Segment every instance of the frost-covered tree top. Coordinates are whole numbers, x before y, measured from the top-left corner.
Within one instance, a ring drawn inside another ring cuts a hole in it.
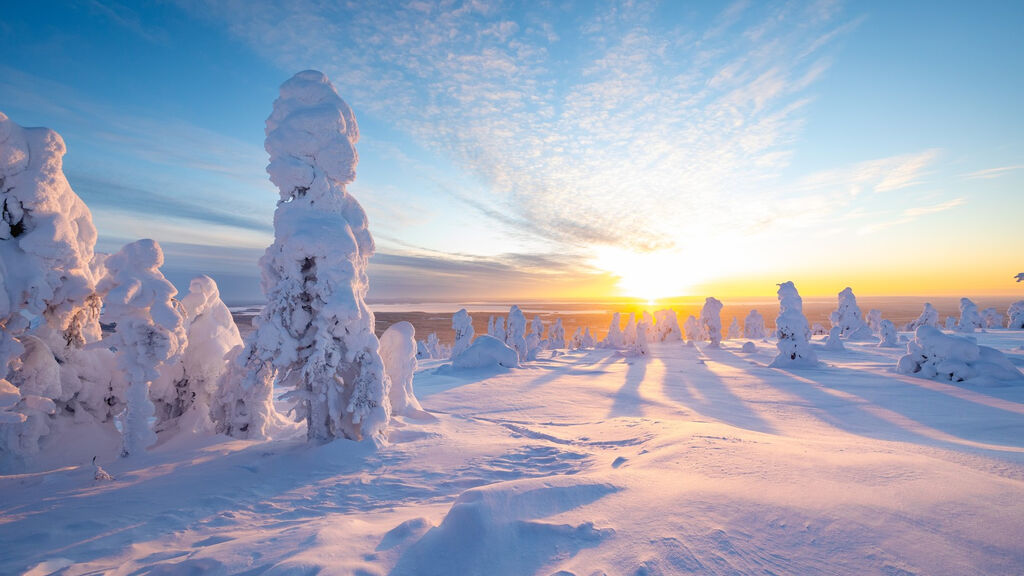
[[[982,319],[976,304],[968,298],[961,298],[960,303],[960,318],[956,326],[957,330],[961,332],[973,332],[978,329],[983,327]]]
[[[89,210],[68,184],[62,169],[62,160],[66,150],[63,139],[54,131],[44,128],[22,128],[0,112],[0,332],[10,336],[5,341],[27,329],[31,316],[42,316],[53,329],[64,332],[69,344],[79,345],[99,339],[98,311],[99,302],[94,295],[95,279],[90,267],[97,235]],[[17,354],[16,347],[0,343],[0,378],[5,374],[10,356]]]
[[[927,325],[930,326],[937,327],[939,323],[939,312],[933,307],[931,303],[925,303],[921,315],[915,320],[907,324],[906,329],[909,331],[915,331],[921,326]]]

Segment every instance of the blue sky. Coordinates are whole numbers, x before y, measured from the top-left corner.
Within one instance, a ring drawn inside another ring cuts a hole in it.
[[[807,293],[833,294],[849,284],[859,293],[1010,294],[1024,248],[1019,219],[1024,210],[1024,117],[1019,108],[1024,86],[1024,3],[979,3],[455,2],[257,2],[22,2],[6,7],[0,31],[0,110],[22,125],[44,125],[61,132],[69,146],[64,168],[73,187],[92,209],[105,252],[140,237],[156,238],[166,251],[165,273],[182,289],[197,272],[213,275],[229,302],[259,300],[257,259],[271,239],[275,192],[266,177],[262,126],[281,82],[300,69],[324,70],[357,115],[361,130],[359,175],[350,190],[366,208],[379,249],[371,266],[371,298],[434,299],[773,294],[774,283],[792,278]]]

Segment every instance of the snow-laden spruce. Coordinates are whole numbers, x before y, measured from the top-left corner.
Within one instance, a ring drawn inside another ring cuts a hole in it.
[[[126,415],[124,421],[122,455],[127,456],[143,451],[155,441],[156,435],[150,427],[149,420],[154,414],[154,405],[150,398],[150,384],[159,377],[159,370],[166,364],[174,364],[186,345],[187,339],[182,311],[174,298],[178,292],[159,270],[163,263],[163,253],[158,243],[149,239],[144,239],[126,245],[117,253],[105,259],[106,274],[96,287],[103,300],[102,321],[115,324],[115,331],[103,341],[117,350],[115,357],[128,382]]]
[[[982,324],[984,328],[988,329],[995,328],[1001,328],[1003,325],[1003,315],[994,307],[988,307],[981,311]]]
[[[604,346],[611,348],[622,348],[625,344],[625,337],[620,327],[621,323],[620,313],[614,312],[612,318],[608,332],[604,341]]]
[[[944,334],[935,327],[925,325],[917,329],[914,340],[908,343],[908,353],[898,361],[897,372],[905,374],[913,374],[930,379],[958,382],[981,377],[999,381],[1020,381],[1024,376],[1002,352],[992,348],[977,345],[971,338]]]
[[[403,321],[390,325],[380,337],[380,353],[390,382],[389,397],[392,413],[396,415],[410,415],[423,410],[415,396],[413,386],[413,378],[417,365],[417,350],[415,336],[415,328],[408,322]]]
[[[266,122],[265,148],[271,159],[266,169],[280,196],[274,219],[275,240],[260,260],[263,274],[261,285],[268,301],[254,323],[251,369],[263,374],[268,362],[280,378],[296,420],[307,422],[307,438],[321,442],[335,438],[366,439],[382,437],[390,416],[387,379],[374,330],[374,316],[364,302],[368,287],[366,268],[375,248],[363,208],[345,189],[355,178],[359,132],[355,117],[323,73],[305,70],[285,82]]]
[[[626,326],[623,330],[623,342],[626,347],[631,348],[636,344],[637,336],[637,332],[636,328],[637,324],[635,316],[635,313],[630,313],[627,322]]]
[[[961,298],[959,307],[960,311],[960,317],[956,325],[956,331],[969,333],[974,332],[978,329],[983,328],[983,322],[977,306],[973,301],[968,298]]]
[[[565,349],[566,345],[565,338],[565,332],[561,317],[559,318],[548,328],[548,347],[553,350],[558,350]]]
[[[881,347],[899,347],[896,328],[892,321],[887,319],[880,320],[879,329],[880,336],[878,346]]]
[[[692,346],[695,342],[701,339],[701,329],[696,317],[692,315],[689,315],[683,326],[685,333],[685,337],[687,344]]]
[[[525,315],[517,305],[512,305],[507,319],[506,344],[516,351],[520,363],[527,359],[528,352],[526,340],[526,319]]]
[[[906,325],[905,330],[908,331],[915,331],[922,326],[926,326],[938,327],[939,321],[939,314],[932,304],[926,302],[920,316]]]
[[[540,351],[546,348],[547,343],[543,338],[543,322],[540,316],[537,314],[530,324],[529,333],[527,337],[527,359],[532,361],[536,359]]]
[[[586,327],[583,335],[581,341],[581,348],[586,349],[594,349],[597,345],[596,337],[592,334],[589,327]]]
[[[0,411],[0,456],[6,449],[13,452],[34,451],[51,415],[77,420],[90,416],[111,425],[109,411],[123,400],[114,396],[111,353],[104,349],[85,350],[86,345],[100,340],[99,315],[101,304],[95,293],[96,274],[94,252],[97,234],[89,210],[71,188],[63,172],[64,140],[55,132],[46,128],[22,128],[0,111],[0,378],[6,391],[17,390],[19,398]],[[37,375],[45,373],[58,379],[45,383],[27,375],[32,371]],[[18,429],[30,417],[37,421],[33,431]],[[15,377],[10,371],[16,362],[25,374]],[[32,351],[25,348],[30,333],[38,339],[31,341]],[[34,366],[27,355],[44,363]]]
[[[881,310],[877,309],[870,309],[866,317],[866,322],[870,329],[875,333],[879,332],[881,330],[882,314]]]
[[[210,277],[203,275],[191,280],[188,294],[181,300],[187,344],[175,362],[165,365],[159,376],[151,385],[150,396],[154,403],[156,420],[154,428],[159,432],[205,433],[214,430],[210,412],[220,382],[228,369],[228,353],[243,343],[230,311],[221,299],[216,282]]]
[[[455,340],[452,349],[452,357],[457,355],[467,348],[471,344],[475,334],[472,322],[472,318],[464,307],[454,314],[452,320],[452,328],[455,333]]]
[[[806,318],[802,312],[802,300],[792,281],[779,284],[778,297],[780,304],[780,313],[776,320],[776,334],[778,339],[777,346],[779,353],[769,366],[773,367],[788,368],[813,367],[817,365],[817,357],[809,342],[810,332]]]
[[[842,331],[840,326],[834,325],[830,330],[825,340],[823,348],[830,351],[842,351],[846,349],[842,341],[841,334]]]
[[[748,314],[744,321],[744,330],[743,334],[745,338],[756,339],[763,339],[767,337],[767,332],[764,317],[756,309],[752,309]]]
[[[857,304],[855,295],[850,287],[845,287],[838,295],[838,308],[830,314],[831,325],[839,327],[841,337],[848,340],[869,340],[874,338],[871,329],[863,320],[860,308]]]
[[[742,334],[738,319],[734,315],[727,330],[727,338],[731,340],[740,338]]]
[[[655,312],[657,340],[662,341],[678,341],[682,340],[682,331],[679,326],[676,312],[671,309],[663,309]]]
[[[1024,329],[1024,300],[1019,300],[1010,305],[1007,311],[1007,328],[1021,330],[1019,329]]]
[[[707,297],[700,315],[700,324],[702,333],[709,341],[711,347],[719,347],[722,339],[722,326],[720,314],[723,307],[723,303],[713,297]]]

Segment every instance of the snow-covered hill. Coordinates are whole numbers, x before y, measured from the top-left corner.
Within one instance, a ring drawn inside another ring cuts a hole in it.
[[[550,355],[516,369],[455,371],[436,360],[422,364],[413,383],[426,414],[395,418],[386,447],[341,440],[322,445],[307,444],[304,428],[281,429],[267,442],[213,438],[198,444],[163,444],[134,459],[98,459],[114,480],[97,480],[91,454],[81,454],[81,466],[0,477],[0,573],[223,574],[951,574],[1016,574],[1024,564],[1024,384],[945,383],[895,373],[903,349],[849,341],[845,351],[831,352],[814,343],[821,366],[793,371],[767,367],[777,353],[774,345],[757,341],[755,353],[742,353],[739,340],[724,340],[721,348],[654,343],[647,358],[627,357],[611,349]],[[1018,368],[1024,364],[1024,332],[1001,330],[976,334],[979,343],[1003,350]]]

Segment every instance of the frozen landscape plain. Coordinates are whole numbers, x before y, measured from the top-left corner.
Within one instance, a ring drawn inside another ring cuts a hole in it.
[[[396,417],[383,447],[367,442],[307,443],[303,426],[281,423],[270,441],[178,437],[130,460],[101,454],[99,461],[117,479],[97,482],[87,453],[78,466],[0,476],[0,572],[37,574],[609,574],[1019,574],[1024,561],[1024,387],[985,380],[945,383],[895,373],[903,348],[878,348],[874,342],[846,343],[846,351],[830,352],[815,344],[821,367],[793,371],[766,367],[777,354],[774,344],[759,341],[753,355],[740,352],[740,340],[725,340],[721,348],[652,342],[649,357],[633,357],[608,349],[543,354],[521,368],[452,371],[444,360],[421,361],[413,384],[426,415]],[[976,334],[979,343],[1003,350],[1016,366],[1024,365],[1024,331],[995,330]]]

